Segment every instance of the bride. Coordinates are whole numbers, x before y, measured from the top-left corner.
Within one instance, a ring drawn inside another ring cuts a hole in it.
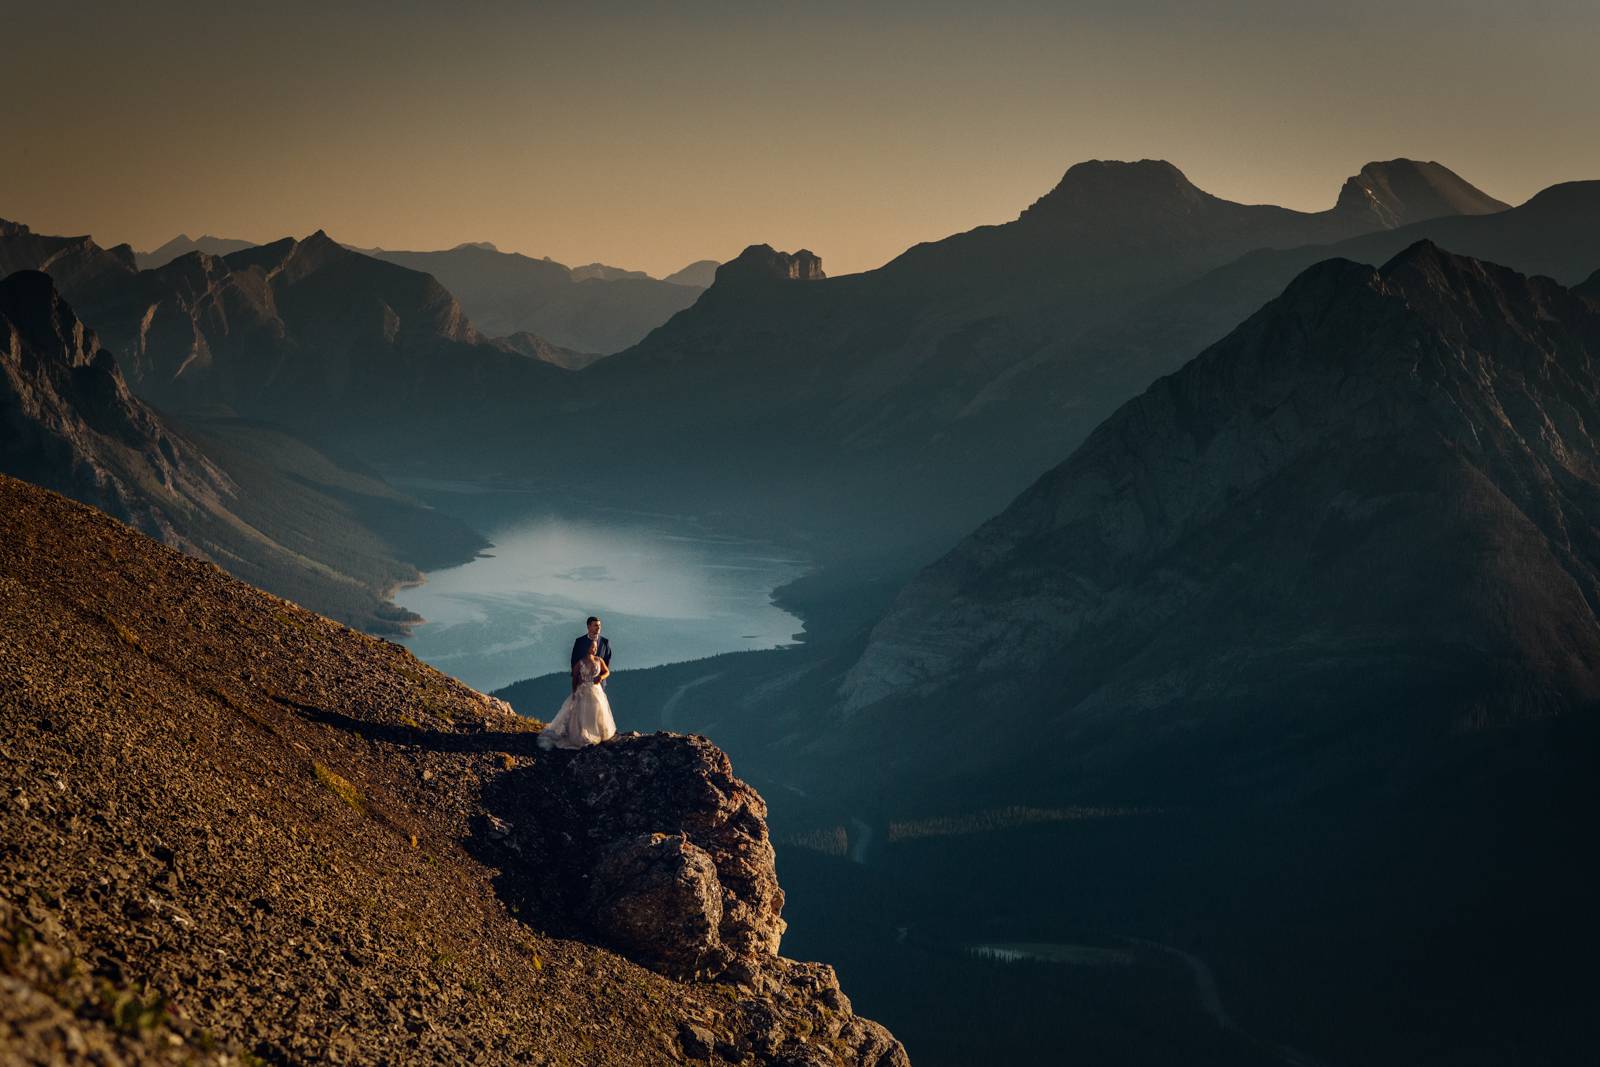
[[[599,658],[597,644],[591,641],[589,653],[574,665],[577,685],[551,722],[539,733],[538,744],[545,749],[556,747],[572,749],[609,739],[617,732],[606,693],[600,684],[611,674],[609,665]]]

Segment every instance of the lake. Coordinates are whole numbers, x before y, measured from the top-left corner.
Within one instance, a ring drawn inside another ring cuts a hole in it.
[[[493,544],[486,554],[466,564],[426,574],[426,584],[398,591],[394,601],[426,619],[404,643],[418,658],[486,693],[521,679],[567,669],[572,642],[584,632],[586,617],[598,614],[612,643],[614,669],[642,668],[736,651],[774,648],[794,643],[803,626],[801,619],[772,603],[772,590],[808,572],[808,562],[772,545],[717,533],[689,517],[594,510],[579,514],[527,513],[476,525]]]

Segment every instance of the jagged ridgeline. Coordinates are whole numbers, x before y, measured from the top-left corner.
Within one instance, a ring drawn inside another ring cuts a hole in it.
[[[854,1016],[829,967],[778,958],[781,904],[760,796],[733,776],[725,755],[701,738],[630,735],[578,754],[538,754],[535,723],[423,665],[398,646],[357,633],[230,578],[210,564],[164,547],[93,509],[0,474],[0,1046],[7,1062],[498,1062],[636,1064],[709,1060],[753,1064],[906,1064],[905,1052],[884,1029]]]

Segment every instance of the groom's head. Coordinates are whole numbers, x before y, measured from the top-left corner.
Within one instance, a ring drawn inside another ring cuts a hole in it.
[[[592,639],[598,639],[601,629],[601,621],[599,617],[590,616],[587,621],[587,628],[588,636]]]

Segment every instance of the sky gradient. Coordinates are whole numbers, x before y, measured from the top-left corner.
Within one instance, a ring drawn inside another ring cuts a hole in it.
[[[1363,162],[1400,156],[1438,160],[1492,195],[1515,204],[1556,181],[1600,177],[1600,103],[1592,82],[1600,5],[1588,0],[1270,3],[1248,0],[1204,6],[1160,0],[1074,3],[686,4],[281,4],[242,13],[214,3],[18,5],[0,4],[8,47],[0,72],[0,108],[11,147],[0,173],[0,214],[49,233],[83,233],[149,250],[181,231],[262,241],[324,229],[347,244],[431,250],[475,239],[576,265],[596,260],[662,275],[698,258],[727,259],[752,242],[817,251],[830,275],[875,267],[914,243],[1013,217],[1082,158],[1168,158],[1205,190],[1235,200],[1323,210]]]

